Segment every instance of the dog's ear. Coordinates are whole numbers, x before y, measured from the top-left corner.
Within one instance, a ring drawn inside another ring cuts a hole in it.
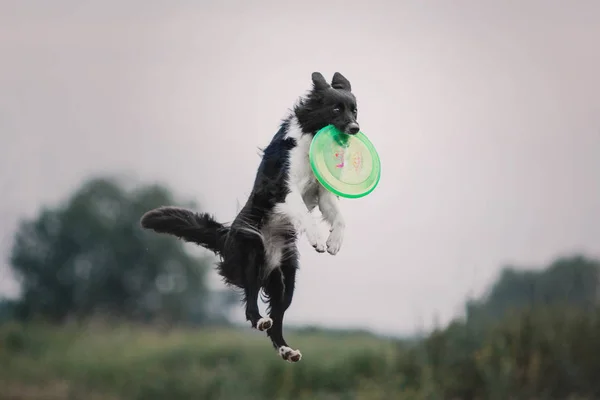
[[[340,73],[339,72],[335,72],[332,79],[332,83],[331,85],[333,88],[347,91],[351,92],[351,85],[349,81]]]
[[[317,72],[313,72],[312,75],[312,80],[315,90],[324,90],[329,88],[330,86],[325,79],[321,73]]]

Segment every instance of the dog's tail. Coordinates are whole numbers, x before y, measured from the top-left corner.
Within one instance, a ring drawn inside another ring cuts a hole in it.
[[[225,243],[229,228],[222,224],[215,221],[211,215],[204,213],[196,213],[182,208],[174,207],[159,207],[148,212],[143,215],[140,222],[142,227],[146,229],[151,229],[159,233],[164,233],[173,235],[185,241],[195,243],[212,251],[218,255],[223,253]]]

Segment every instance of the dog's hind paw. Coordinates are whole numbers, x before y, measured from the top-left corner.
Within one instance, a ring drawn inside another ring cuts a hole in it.
[[[262,317],[257,323],[256,329],[258,329],[260,331],[264,331],[269,330],[272,326],[273,322],[271,318],[267,317]]]
[[[294,350],[289,347],[285,346],[283,346],[279,348],[279,353],[282,358],[287,361],[293,363],[300,361],[302,357],[302,355],[299,350]]]

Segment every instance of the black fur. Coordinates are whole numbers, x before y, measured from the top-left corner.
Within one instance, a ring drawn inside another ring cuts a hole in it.
[[[198,214],[188,210],[174,207],[161,207],[148,212],[141,219],[142,227],[159,232],[173,235],[211,250],[221,258],[217,268],[226,283],[244,289],[247,320],[256,328],[261,317],[258,306],[258,298],[261,288],[268,302],[268,309],[272,324],[267,333],[276,349],[288,345],[283,337],[283,320],[285,312],[291,304],[294,292],[296,271],[298,267],[298,254],[296,245],[297,233],[290,221],[278,221],[276,236],[285,253],[278,268],[266,272],[266,250],[261,234],[273,216],[273,209],[279,203],[283,203],[290,190],[287,184],[290,165],[289,160],[290,152],[298,145],[295,138],[286,136],[290,128],[291,117],[296,117],[303,134],[313,135],[324,126],[332,124],[349,134],[356,134],[359,129],[357,121],[356,100],[351,91],[350,82],[339,73],[335,73],[330,86],[319,72],[312,73],[313,88],[293,109],[293,114],[282,122],[279,129],[263,152],[262,159],[257,171],[252,191],[246,203],[230,226],[216,222],[211,215],[204,213]],[[290,361],[298,361],[299,357],[292,355]]]
[[[141,221],[142,228],[151,229],[159,233],[167,233],[178,237],[187,241],[195,243],[208,249],[219,255],[224,247],[225,242],[229,229],[223,225],[215,221],[213,217],[208,214],[194,214],[187,210],[175,207],[161,207],[145,214]]]

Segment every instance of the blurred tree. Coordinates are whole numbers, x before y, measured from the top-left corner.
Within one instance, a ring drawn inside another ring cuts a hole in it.
[[[183,243],[174,238],[145,231],[138,224],[143,213],[157,206],[178,203],[166,188],[155,185],[140,187],[134,190],[127,190],[114,179],[100,178],[88,181],[62,206],[55,209],[43,209],[35,219],[21,223],[16,234],[10,260],[12,267],[21,279],[22,293],[16,312],[22,318],[41,316],[58,322],[68,317],[82,318],[98,314],[138,320],[162,319],[170,322],[185,321],[203,322],[207,319],[209,292],[205,284],[205,275],[209,261],[193,257],[185,252]]]
[[[503,317],[507,311],[516,311],[544,306],[573,306],[583,310],[593,310],[599,305],[600,285],[600,262],[596,260],[577,255],[578,256],[559,258],[546,268],[542,270],[526,270],[510,267],[504,268],[499,279],[492,287],[488,295],[482,299],[468,301],[467,306],[467,314],[470,319],[497,319]]]
[[[4,299],[0,297],[0,324],[13,318],[13,314],[15,307],[14,301],[6,299]]]

